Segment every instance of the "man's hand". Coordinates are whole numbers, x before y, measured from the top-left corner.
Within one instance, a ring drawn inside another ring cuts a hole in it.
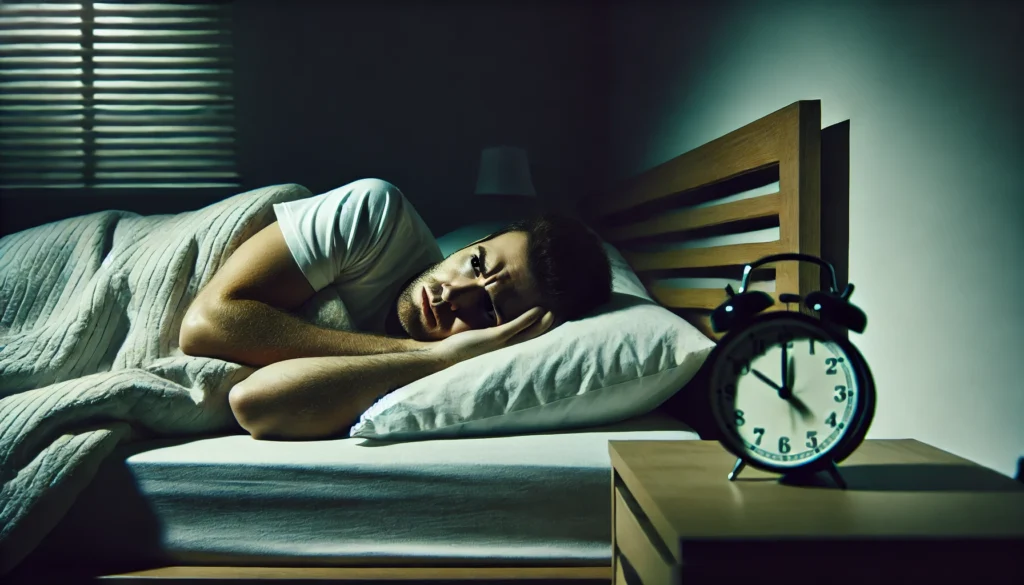
[[[451,365],[480,355],[535,338],[549,330],[554,321],[554,314],[539,307],[534,307],[513,320],[498,326],[461,332],[435,343],[430,349]]]

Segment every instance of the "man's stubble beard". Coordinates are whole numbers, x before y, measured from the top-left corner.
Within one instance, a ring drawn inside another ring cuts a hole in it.
[[[413,279],[405,287],[399,295],[397,301],[397,313],[401,326],[411,338],[421,341],[431,341],[435,339],[427,334],[422,316],[420,300],[420,290],[424,284],[433,284],[437,281],[432,276],[434,272],[444,261],[440,261],[430,266]]]

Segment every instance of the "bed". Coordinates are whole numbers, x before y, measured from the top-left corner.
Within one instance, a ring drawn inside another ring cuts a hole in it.
[[[239,435],[127,443],[115,449],[70,511],[14,575],[21,580],[53,580],[54,572],[128,580],[175,579],[233,580],[240,579],[308,580],[409,579],[555,580],[608,582],[611,578],[608,440],[690,440],[700,438],[687,418],[699,406],[680,396],[647,415],[599,428],[502,437],[373,443],[357,438],[301,443],[256,442]],[[820,103],[801,100],[649,170],[589,201],[583,217],[606,240],[618,248],[658,303],[678,313],[714,340],[707,316],[724,298],[724,283],[738,281],[739,266],[765,255],[784,252],[820,253]],[[753,273],[755,286],[775,296],[785,291],[805,294],[820,287],[816,266],[787,264]],[[701,395],[688,385],[687,396]]]

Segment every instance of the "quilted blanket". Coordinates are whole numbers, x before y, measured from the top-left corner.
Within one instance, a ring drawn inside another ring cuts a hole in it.
[[[145,216],[119,211],[102,212],[35,227],[0,239],[0,531],[0,575],[9,572],[56,525],[117,443],[145,437],[219,432],[236,429],[226,398],[228,390],[251,373],[251,368],[220,360],[185,356],[178,347],[179,326],[190,301],[236,247],[274,220],[272,204],[312,195],[300,185],[278,185],[243,193],[198,210],[175,215]]]

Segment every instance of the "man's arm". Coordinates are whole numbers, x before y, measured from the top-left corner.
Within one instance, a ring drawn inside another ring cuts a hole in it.
[[[229,258],[197,296],[184,316],[178,342],[183,352],[189,355],[214,357],[253,366],[263,366],[285,360],[309,357],[338,356],[362,356],[413,351],[425,347],[424,342],[369,334],[333,330],[316,327],[289,313],[311,298],[314,292],[289,251],[278,224],[274,222],[243,243]]]
[[[238,423],[256,439],[313,439],[330,437],[347,429],[377,400],[389,392],[466,359],[536,337],[550,328],[554,318],[538,309],[533,309],[511,322],[495,327],[460,333],[416,351],[383,355],[307,358],[288,360],[259,369],[229,391],[229,403]]]
[[[229,403],[238,423],[256,439],[318,439],[336,435],[348,428],[378,399],[394,389],[441,370],[451,364],[434,352],[420,350],[412,352],[365,356],[302,358],[279,362],[260,369],[229,391]]]

